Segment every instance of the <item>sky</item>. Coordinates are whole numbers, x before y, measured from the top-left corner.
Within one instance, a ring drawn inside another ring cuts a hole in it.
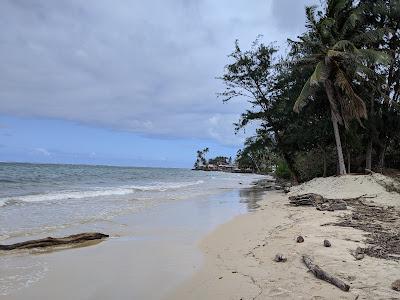
[[[304,9],[305,5],[318,4],[318,0],[132,0],[2,0],[0,7],[0,161],[97,164],[161,167],[191,167],[197,150],[206,147],[210,148],[210,156],[219,155],[234,156],[246,137],[252,134],[252,128],[235,136],[233,124],[248,106],[245,99],[237,99],[225,104],[215,94],[223,90],[223,85],[216,77],[222,75],[237,38],[244,49],[249,48],[253,40],[262,35],[261,40],[281,47],[281,54],[286,51],[286,38],[294,38],[304,31],[305,18]]]

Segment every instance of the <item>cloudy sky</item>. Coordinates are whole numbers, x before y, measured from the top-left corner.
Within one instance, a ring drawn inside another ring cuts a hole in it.
[[[2,0],[0,7],[0,161],[56,162],[154,166],[190,167],[197,148],[209,146],[212,154],[234,155],[246,134],[235,136],[232,124],[246,107],[246,102],[238,100],[223,105],[215,94],[224,88],[215,77],[221,75],[228,60],[227,56],[232,50],[235,39],[239,39],[243,48],[248,48],[257,35],[262,34],[265,42],[275,42],[285,50],[285,42],[288,37],[294,38],[304,30],[304,6],[320,2],[316,0],[89,0]]]

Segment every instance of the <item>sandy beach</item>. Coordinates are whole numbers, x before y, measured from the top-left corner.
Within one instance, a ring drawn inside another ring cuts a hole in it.
[[[320,226],[327,223],[335,222],[341,217],[351,214],[352,209],[341,211],[319,211],[312,207],[296,207],[288,205],[288,196],[312,192],[334,199],[350,197],[369,196],[374,199],[364,201],[380,208],[388,204],[397,208],[400,204],[400,197],[398,193],[388,192],[379,182],[386,179],[380,175],[370,176],[349,176],[318,178],[300,186],[293,187],[289,194],[273,191],[267,193],[256,211],[237,217],[233,220],[219,227],[202,241],[200,246],[205,258],[204,266],[190,279],[169,295],[167,299],[399,299],[400,293],[391,289],[392,282],[400,278],[400,269],[397,261],[366,256],[361,260],[356,260],[350,252],[360,246],[365,246],[365,232],[357,229],[333,226]],[[321,268],[350,284],[350,292],[344,292],[332,285],[313,276],[307,269],[300,258],[305,254],[310,255]],[[287,258],[287,262],[275,262],[274,258],[277,253],[283,253]],[[304,243],[296,243],[296,238],[300,235],[304,236]],[[326,238],[332,245],[329,249],[322,245]],[[398,226],[398,218],[392,226]]]
[[[351,254],[357,247],[368,248],[366,231],[350,227],[336,226],[337,222],[353,218],[354,214],[360,214],[357,220],[364,217],[349,200],[347,210],[329,211],[320,211],[311,206],[294,206],[289,204],[288,197],[312,193],[316,193],[328,199],[357,199],[364,207],[382,212],[388,221],[379,216],[369,220],[373,226],[390,226],[397,234],[400,223],[400,197],[398,192],[387,192],[388,178],[378,174],[373,175],[318,178],[298,186],[293,186],[289,192],[251,188],[230,191],[209,197],[167,203],[139,214],[128,214],[115,218],[110,222],[101,222],[94,225],[98,230],[110,233],[111,237],[103,242],[57,251],[45,250],[18,251],[0,255],[2,299],[172,299],[176,300],[191,299],[399,299],[399,292],[392,290],[391,283],[400,278],[398,258],[386,259],[366,255],[359,261]],[[350,285],[350,292],[345,292],[330,284],[317,278],[307,269],[302,260],[302,255],[309,255],[321,268]],[[274,257],[279,253],[288,259],[284,262],[275,262]],[[93,224],[83,224],[78,228],[82,231],[93,228]],[[323,240],[330,240],[331,248],[324,247]],[[60,237],[71,232],[65,230],[57,232]],[[297,243],[296,238],[301,235],[304,239],[304,243]]]

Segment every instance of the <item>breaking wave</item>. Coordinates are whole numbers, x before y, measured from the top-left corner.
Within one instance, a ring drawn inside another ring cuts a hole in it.
[[[164,192],[170,190],[175,190],[187,187],[203,184],[204,180],[200,180],[192,182],[170,183],[161,183],[153,185],[137,185],[103,188],[97,188],[89,190],[77,191],[67,191],[37,194],[9,197],[0,199],[0,206],[11,205],[20,202],[33,202],[56,201],[75,199],[91,198],[109,196],[119,196],[133,194],[136,192]]]

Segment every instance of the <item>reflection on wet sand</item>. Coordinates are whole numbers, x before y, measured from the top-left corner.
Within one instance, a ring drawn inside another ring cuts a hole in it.
[[[240,190],[239,192],[240,198],[240,202],[242,203],[246,203],[247,205],[247,210],[252,211],[258,208],[259,206],[257,202],[263,199],[263,196],[266,192],[266,190],[262,188],[255,186],[254,187],[246,188]]]

